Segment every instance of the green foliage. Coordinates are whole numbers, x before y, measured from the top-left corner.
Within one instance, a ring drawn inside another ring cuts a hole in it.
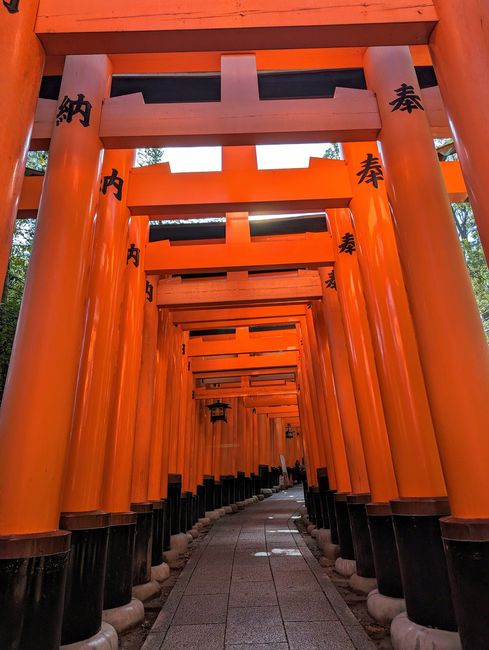
[[[340,145],[339,143],[329,143],[329,144],[328,148],[324,151],[323,158],[334,159],[341,159],[343,158]]]
[[[139,166],[146,166],[161,163],[163,159],[164,149],[158,148],[146,148],[137,150],[136,165]]]
[[[458,234],[471,280],[474,292],[478,305],[487,339],[489,340],[489,271],[480,240],[473,213],[470,204],[467,202],[459,204],[452,204],[452,209]]]

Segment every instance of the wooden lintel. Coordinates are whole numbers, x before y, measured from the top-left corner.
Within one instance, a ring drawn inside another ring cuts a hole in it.
[[[280,332],[280,336],[267,336],[252,338],[233,338],[225,340],[213,341],[203,341],[202,338],[191,338],[188,345],[188,353],[189,357],[204,357],[221,355],[226,354],[245,354],[294,351],[298,351],[299,347],[299,343],[296,332],[292,330],[290,331]]]
[[[146,246],[145,263],[145,271],[150,274],[166,275],[180,273],[223,272],[246,270],[276,270],[301,267],[316,268],[333,265],[334,257],[330,233],[306,233],[278,244],[272,240],[246,243],[202,244],[186,246],[171,246],[169,241],[152,242]]]
[[[131,170],[128,194],[128,206],[133,214],[165,216],[170,217],[190,214],[203,216],[239,212],[321,211],[329,207],[347,207],[351,199],[352,193],[345,161],[311,157],[308,169],[257,170],[255,160],[243,168],[231,169],[223,168],[222,172],[171,173],[169,164],[165,163],[137,168]],[[231,147],[238,152],[241,148]]]
[[[200,305],[234,305],[257,304],[272,302],[305,301],[322,298],[322,287],[318,271],[299,271],[294,274],[285,273],[273,275],[272,277],[258,276],[242,280],[231,279],[189,280],[182,281],[178,279],[162,280],[158,283],[157,298],[158,306],[169,307]]]
[[[244,398],[244,406],[247,408],[274,407],[279,406],[283,407],[292,406],[297,406],[297,395],[295,394],[283,395],[275,394],[267,390],[265,394],[253,396],[248,396]]]
[[[296,398],[296,388],[266,386],[257,388],[253,387],[222,388],[202,389],[196,389],[194,392],[194,398],[198,400],[209,399],[221,399],[239,397],[253,397],[262,396],[266,390],[266,396],[279,396],[283,399]]]
[[[195,358],[190,361],[190,368],[193,373],[210,373],[230,371],[236,371],[241,375],[246,370],[255,370],[285,368],[296,368],[298,361],[298,357],[296,352],[283,352],[285,353],[270,354],[259,356],[249,356],[245,355],[234,357],[225,357],[209,359],[205,358]]]
[[[308,0],[305,6],[294,0],[216,0],[211,5],[205,0],[193,0],[185,3],[180,0],[166,0],[162,3],[151,0],[105,0],[72,0],[68,3],[61,3],[57,0],[40,0],[35,30],[47,53],[52,55],[105,53],[207,51],[220,50],[227,51],[321,47],[326,43],[332,47],[413,44],[426,43],[436,23],[437,17],[431,0],[391,0],[387,3],[362,0],[350,0],[346,5],[333,0]]]
[[[256,58],[253,54],[223,55],[221,73],[221,101],[166,104],[146,104],[141,93],[109,98],[104,103],[99,133],[105,148],[118,149],[125,148],[212,145],[231,146],[235,145],[363,141],[376,140],[381,127],[381,122],[375,95],[368,90],[337,88],[333,98],[305,99],[259,100]],[[45,148],[53,128],[58,103],[51,100],[39,100],[30,149]],[[450,131],[439,88],[422,90],[423,99],[435,137],[445,137]]]

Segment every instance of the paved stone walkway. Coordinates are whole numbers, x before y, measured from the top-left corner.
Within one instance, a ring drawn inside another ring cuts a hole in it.
[[[302,488],[295,488],[277,494],[234,515],[227,515],[215,524],[200,547],[195,551],[180,576],[146,641],[143,650],[179,650],[183,648],[206,650],[309,650],[316,649],[339,650],[374,650],[374,646],[306,545],[293,523],[303,510]]]

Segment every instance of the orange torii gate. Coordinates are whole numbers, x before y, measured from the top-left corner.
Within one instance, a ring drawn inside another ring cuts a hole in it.
[[[4,276],[45,54],[65,56],[60,103],[40,101],[32,146],[50,146],[50,161],[42,192],[37,237],[0,418],[0,557],[9,585],[2,593],[6,624],[0,627],[2,645],[39,649],[40,637],[48,650],[59,647],[68,547],[78,550],[84,535],[99,539],[99,570],[86,577],[70,567],[70,586],[80,577],[81,594],[95,594],[93,612],[68,588],[63,624],[63,643],[81,640],[100,626],[107,515],[98,509],[111,510],[111,536],[134,529],[131,499],[140,525],[148,516],[146,474],[152,448],[152,494],[157,501],[165,494],[169,470],[183,476],[186,490],[194,490],[198,470],[190,454],[203,417],[191,404],[187,353],[188,331],[171,326],[169,313],[153,300],[159,275],[144,277],[148,214],[133,215],[123,284],[118,245],[129,220],[127,193],[131,152],[116,150],[105,156],[102,181],[116,169],[125,185],[120,194],[99,199],[101,149],[205,142],[229,145],[331,139],[346,142],[347,173],[356,175],[372,162],[374,175],[351,183],[352,199],[328,214],[333,258],[312,275],[322,291],[297,300],[314,302],[299,323],[304,342],[289,368],[297,368],[301,421],[311,434],[306,454],[310,467],[331,469],[333,485],[379,502],[370,515],[395,524],[404,543],[398,547],[410,623],[442,628],[456,644],[456,624],[466,649],[487,647],[486,599],[488,530],[487,349],[453,226],[446,190],[432,146],[432,135],[446,134],[451,122],[468,189],[487,250],[489,214],[485,195],[489,150],[484,122],[488,90],[487,8],[477,0],[400,1],[371,6],[356,0],[347,7],[312,0],[304,13],[290,2],[244,0],[238,9],[233,0],[220,0],[211,16],[201,0],[190,17],[172,0],[161,13],[151,0],[100,5],[91,0],[60,7],[59,0],[5,1],[0,9],[1,53],[8,63],[2,76],[1,175],[6,188],[0,211],[0,274]],[[367,47],[361,54],[368,90],[337,90],[333,99],[264,101],[259,99],[254,51],[259,49],[320,46]],[[222,102],[172,108],[143,104],[140,97],[109,98],[113,64],[145,68],[151,51],[197,49],[241,52],[223,56]],[[96,410],[100,431],[81,425],[69,447],[73,407],[85,418],[110,364],[116,365],[111,422],[118,428],[108,431],[108,405]],[[430,44],[448,118],[438,90],[420,90],[408,47],[412,43]],[[23,591],[8,572],[14,562],[41,580],[47,557],[57,560],[50,593],[29,601],[40,585]],[[164,411],[160,400],[155,428],[144,415],[153,374],[171,410],[168,439],[163,439]],[[240,359],[228,371],[220,361],[219,372],[250,376],[275,369]],[[227,278],[218,304],[240,304],[228,287],[249,290],[254,280]],[[117,363],[114,351],[117,333],[107,328],[107,315],[90,301],[116,315],[124,304]],[[441,514],[444,543],[449,565],[455,620],[438,524]],[[88,453],[99,460],[109,438],[107,461],[90,469]],[[357,421],[347,415],[345,395],[355,398]],[[272,426],[266,413],[256,414],[256,430]],[[233,437],[247,410],[238,401]],[[431,537],[419,526],[408,527],[413,520],[433,523]],[[136,417],[138,425],[133,471],[131,452]],[[68,508],[60,521],[59,503],[70,495]],[[62,485],[66,467],[75,469],[68,477],[75,487]],[[421,586],[413,581],[413,561],[417,576],[429,575]],[[78,443],[86,456],[73,463]],[[376,248],[371,232],[383,233]],[[374,141],[382,144],[382,167]],[[390,209],[396,226],[396,241],[391,230]],[[113,63],[107,52],[126,57]],[[96,238],[92,239],[92,223],[97,213]],[[82,355],[82,383],[76,383]],[[97,343],[101,321],[104,344]],[[150,362],[156,347],[158,352],[155,368]],[[110,279],[118,293],[104,286]],[[91,498],[82,503],[81,489]]]

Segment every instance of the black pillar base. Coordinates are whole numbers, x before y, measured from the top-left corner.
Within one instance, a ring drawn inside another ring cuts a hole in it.
[[[204,485],[197,485],[198,511],[198,515],[197,519],[205,517],[206,507],[206,489]]]
[[[131,504],[131,510],[137,514],[136,525],[135,547],[133,559],[133,585],[137,585],[144,584],[150,581],[151,577],[152,542],[153,524],[153,504],[149,502]]]
[[[407,499],[391,501],[395,534],[399,553],[399,558],[408,618],[419,625],[451,631],[457,630],[450,589],[447,565],[441,537],[440,517],[450,514],[447,498]]]
[[[366,578],[376,578],[372,546],[367,518],[366,504],[370,502],[371,498],[371,494],[351,494],[347,496],[347,504],[350,522],[354,553],[356,561],[356,572],[358,576]]]
[[[99,511],[79,513],[62,513],[60,520],[60,528],[71,531],[71,549],[69,557],[65,595],[61,641],[62,645],[69,644],[88,639],[99,631],[102,621],[104,586],[108,546],[109,520],[109,514]]]
[[[14,536],[0,536],[0,610],[2,614],[0,618],[0,648],[24,650],[58,650],[61,638],[62,618],[71,536],[69,532],[59,530],[54,532]]]
[[[319,488],[315,486],[310,489],[311,498],[313,503],[315,520],[314,522],[317,528],[325,528],[324,523],[323,515],[321,505]]]
[[[261,493],[260,492],[261,487],[260,484],[260,479],[259,474],[252,472],[250,476],[252,483],[252,496],[256,496]]]
[[[270,488],[269,469],[268,465],[265,465],[261,464],[260,466],[259,464],[259,469],[260,489],[266,488]]]
[[[187,505],[186,514],[186,526],[184,532],[190,531],[192,529],[194,521],[194,501],[192,492],[187,491],[183,494],[186,496]]]
[[[336,490],[327,490],[325,493],[327,504],[328,515],[330,526],[331,539],[331,543],[337,545],[339,544],[338,528],[337,523],[335,504],[335,498]]]
[[[341,558],[351,560],[355,560],[355,556],[354,551],[352,535],[347,503],[347,493],[336,493],[334,497],[335,503],[337,526],[340,549]]]
[[[230,477],[226,475],[220,475],[220,482],[222,486],[222,507],[229,506],[230,504]]]
[[[215,509],[219,509],[223,507],[223,489],[222,482],[220,481],[215,481],[214,485],[215,489]]]
[[[246,493],[246,480],[244,472],[237,472],[236,482],[236,501],[243,501],[247,498]]]
[[[205,489],[205,511],[210,512],[216,509],[215,501],[215,481],[214,476],[206,475],[203,481]]]
[[[244,479],[245,493],[245,499],[251,499],[254,493],[253,488],[253,479],[250,475],[250,477],[245,477]]]
[[[188,492],[182,492],[180,500],[180,512],[179,529],[179,533],[186,533],[187,529],[187,519],[188,497]]]
[[[318,468],[317,471],[318,486],[323,523],[323,527],[326,529],[330,528],[329,514],[328,510],[326,493],[329,489],[329,481],[327,472],[327,468]]]
[[[162,555],[164,542],[165,526],[165,518],[166,500],[158,500],[156,501],[151,501],[153,508],[153,519],[151,553],[151,566],[158,566],[163,562]]]
[[[168,474],[168,498],[170,502],[170,519],[171,523],[170,525],[171,535],[175,535],[180,533],[180,527],[181,523],[180,519],[181,499],[181,476],[176,474]]]
[[[371,503],[366,506],[369,529],[372,545],[373,557],[379,593],[385,596],[393,598],[403,598],[404,596],[397,548],[392,517],[392,512],[390,504]]]
[[[440,519],[443,540],[446,556],[455,612],[462,644],[464,650],[487,650],[489,643],[489,519],[477,519],[467,520],[450,517]]]
[[[163,548],[164,552],[170,550],[171,536],[171,504],[168,498],[161,500],[164,504],[164,525]]]
[[[136,528],[136,513],[131,512],[110,514],[108,547],[106,571],[104,590],[104,609],[110,609],[128,604],[132,597],[132,567],[134,552]]]

